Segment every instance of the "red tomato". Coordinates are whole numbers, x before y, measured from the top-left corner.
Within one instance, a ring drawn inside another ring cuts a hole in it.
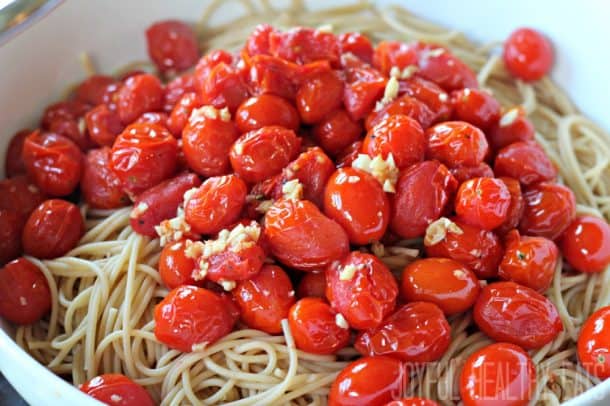
[[[399,81],[399,95],[405,94],[418,100],[424,103],[433,114],[432,122],[437,122],[446,121],[450,119],[453,107],[449,96],[441,87],[430,81],[417,76],[413,76],[408,79]]]
[[[461,233],[457,233],[447,230],[443,239],[437,243],[433,244],[426,243],[425,249],[428,257],[442,257],[449,258],[461,263],[466,266],[474,272],[478,278],[483,279],[492,278],[496,276],[498,267],[503,255],[503,250],[501,242],[494,232],[481,229],[467,224],[457,219],[451,219],[461,231]]]
[[[386,231],[388,226],[390,215],[390,202],[379,181],[370,174],[361,170],[347,167],[338,169],[329,179],[324,194],[324,213],[342,226],[349,236],[350,243],[358,245],[365,245],[375,241],[379,241]]]
[[[189,198],[185,203],[185,217],[187,222],[196,233],[205,234],[215,234],[238,220],[241,212],[245,204],[246,196],[248,192],[247,187],[243,180],[234,175],[226,175],[224,176],[208,178]]]
[[[196,33],[190,26],[180,21],[173,20],[159,21],[147,28],[146,34],[148,53],[150,57],[160,71],[179,71],[184,70],[192,66],[197,62],[199,55],[199,48]]]
[[[110,155],[110,148],[106,147],[98,149],[93,149],[88,152],[84,161],[84,165],[80,183],[82,196],[87,204],[92,208],[105,209],[112,209],[128,205],[130,201],[128,197],[122,189],[122,185],[119,179],[109,167]]]
[[[273,94],[293,101],[296,95],[297,87],[295,80],[298,70],[298,66],[282,59],[267,55],[257,55],[250,59],[250,68],[248,74],[248,84],[251,91],[254,95],[267,94]]]
[[[382,406],[399,395],[408,386],[409,380],[408,373],[404,364],[400,361],[394,358],[384,356],[362,357],[351,363],[341,371],[331,386],[328,402],[330,406]]]
[[[76,205],[60,199],[53,199],[46,201],[37,207],[31,214],[27,221],[23,230],[22,241],[24,252],[29,255],[43,259],[61,257],[75,247],[83,234],[85,227],[84,221],[79,209]]]
[[[233,56],[230,52],[223,50],[212,50],[202,57],[198,62],[195,69],[194,80],[197,90],[201,93],[205,82],[210,75],[213,68],[222,63],[228,66],[233,65],[234,60]]]
[[[28,175],[44,193],[54,196],[65,196],[74,191],[78,184],[82,169],[82,153],[76,144],[66,137],[52,133],[41,133],[40,130],[36,130],[26,137],[23,148],[23,157]]]
[[[500,235],[502,235],[517,227],[523,214],[524,208],[524,201],[519,182],[515,179],[507,177],[499,178],[506,186],[511,196],[511,198],[507,213],[507,217],[503,224],[500,227],[496,228],[496,232]]]
[[[339,45],[337,39],[332,33],[316,30],[310,28],[296,27],[285,32],[271,31],[269,35],[269,52],[273,55],[289,61],[301,64],[305,64],[317,61],[328,61],[332,64],[338,63],[339,57]]]
[[[504,44],[503,60],[509,72],[514,76],[525,81],[537,81],[550,72],[554,58],[552,46],[549,40],[542,33],[530,28],[521,28],[512,32]]]
[[[269,35],[276,30],[272,26],[265,24],[258,24],[254,29],[247,39],[244,47],[243,52],[248,56],[253,56],[257,55],[264,54],[268,55],[270,53],[269,48]]]
[[[341,54],[350,53],[362,61],[368,64],[371,64],[373,59],[373,47],[370,40],[365,36],[356,32],[350,32],[348,33],[344,33],[338,36],[339,45]]]
[[[231,284],[236,281],[248,280],[257,275],[260,271],[263,265],[265,257],[265,253],[261,246],[250,240],[244,243],[240,242],[236,247],[232,244],[222,252],[214,254],[205,260],[207,265],[205,273],[207,279],[225,286],[225,290],[231,290]]]
[[[514,230],[509,233],[505,239],[505,253],[498,269],[498,274],[500,278],[512,281],[528,287],[537,291],[543,293],[548,289],[552,282],[556,267],[559,254],[558,248],[552,241],[542,237],[536,237],[520,236],[518,230]]]
[[[117,138],[112,148],[110,160],[110,167],[121,181],[123,188],[128,194],[136,195],[154,186],[173,175],[176,169],[177,163],[178,147],[175,139],[166,128],[156,124],[134,124],[127,127]]]
[[[398,293],[398,287],[393,275],[385,265],[375,256],[355,251],[345,257],[339,262],[333,263],[326,269],[325,274],[327,283],[326,288],[326,295],[332,307],[343,315],[351,327],[357,329],[367,329],[377,327],[387,315],[391,313],[395,306]]]
[[[332,156],[336,156],[351,144],[359,139],[362,132],[362,126],[357,122],[353,121],[344,109],[340,109],[328,115],[321,121],[314,126],[312,130],[315,140],[325,152]]]
[[[14,177],[0,181],[0,209],[12,211],[19,215],[23,223],[35,208],[45,200],[45,197],[39,188],[29,182],[28,178],[24,175]]]
[[[469,269],[457,262],[446,258],[427,258],[425,259],[417,260],[407,266],[402,273],[401,293],[403,298],[409,302],[418,301],[424,301],[433,303],[439,306],[446,315],[450,315],[465,312],[473,305],[480,291],[479,283],[475,274]]]
[[[82,117],[77,120],[71,119],[63,119],[59,118],[51,122],[46,128],[49,132],[64,136],[68,138],[78,145],[79,148],[84,151],[88,150],[92,145],[91,141],[86,131],[86,121]]]
[[[451,173],[456,179],[460,184],[470,179],[483,177],[488,178],[494,178],[494,173],[490,166],[487,163],[483,162],[476,166],[467,166],[461,165],[453,167],[450,170]]]
[[[232,331],[235,320],[222,298],[217,294],[209,290],[192,286],[181,286],[171,290],[168,294],[155,308],[154,318],[155,322],[154,333],[157,340],[171,348],[184,352],[196,351],[211,345]]]
[[[427,129],[432,124],[436,117],[434,113],[428,108],[426,104],[413,97],[406,94],[385,105],[379,110],[375,110],[367,116],[365,123],[365,129],[370,130],[381,122],[390,118],[395,115],[402,115],[410,117],[418,123],[423,129]]]
[[[256,130],[263,127],[274,126],[284,127],[294,131],[299,130],[299,114],[292,104],[285,99],[271,94],[262,94],[262,95],[250,98],[243,102],[235,114],[235,122],[239,130],[243,133]]]
[[[495,152],[513,143],[524,141],[533,141],[535,133],[534,125],[527,118],[527,114],[522,106],[517,106],[509,109],[502,115],[497,123],[492,127],[488,133],[488,140],[491,147]]]
[[[321,208],[323,203],[325,190],[328,180],[336,169],[333,162],[319,147],[313,147],[300,154],[295,161],[291,162],[283,171],[286,180],[298,179],[303,186],[303,198],[312,202]]]
[[[494,170],[497,176],[506,176],[514,178],[518,180],[525,185],[529,185],[540,182],[554,180],[557,175],[557,169],[541,147],[535,142],[517,142],[507,146],[499,151],[495,159]]]
[[[384,406],[439,406],[439,404],[433,400],[422,398],[418,398],[414,397],[412,398],[404,398],[397,400],[395,400],[385,404]]]
[[[373,158],[379,154],[385,159],[392,153],[396,166],[400,169],[404,169],[416,163],[423,161],[426,147],[426,140],[421,126],[417,121],[405,115],[398,114],[389,116],[381,121],[368,132],[363,142],[362,151]]]
[[[299,150],[301,141],[292,130],[276,126],[270,126],[244,134],[232,145],[230,153],[230,158],[231,164],[236,173],[247,182],[255,183],[266,179],[281,172],[282,169],[295,157]]]
[[[163,112],[146,112],[140,116],[132,123],[137,124],[144,123],[157,124],[163,127],[167,128],[167,123],[168,117],[167,113]]]
[[[457,214],[465,223],[488,230],[491,230],[503,224],[507,218],[509,208],[511,201],[511,194],[503,181],[495,178],[473,178],[462,183],[459,188],[455,200],[455,210]]]
[[[319,74],[311,78],[302,84],[299,88],[296,95],[296,104],[302,121],[307,124],[314,124],[321,121],[327,115],[342,106],[343,88],[343,82],[337,73],[332,71]]]
[[[22,236],[23,219],[18,212],[11,210],[0,209],[0,266],[16,258],[21,254],[22,250],[21,238]]]
[[[125,124],[130,124],[141,115],[146,112],[162,110],[163,104],[163,99],[164,93],[162,85],[160,81],[156,76],[149,74],[140,74],[128,78],[118,92],[117,108],[120,119]]]
[[[82,102],[93,106],[97,106],[104,103],[112,102],[112,96],[117,91],[121,84],[118,80],[110,76],[102,75],[92,75],[82,82],[80,83],[75,92],[76,99]]]
[[[165,246],[161,252],[159,259],[159,263],[158,267],[160,276],[163,282],[169,289],[173,289],[183,285],[195,285],[197,284],[192,275],[197,266],[194,258],[187,256],[185,250],[190,241],[181,240]]]
[[[47,128],[55,121],[77,120],[85,115],[85,114],[91,107],[90,105],[78,100],[68,100],[55,103],[47,107],[45,110],[41,121],[42,127]]]
[[[204,105],[211,105],[217,108],[227,107],[233,114],[241,104],[249,97],[249,93],[244,75],[237,69],[223,62],[221,62],[212,68],[208,76],[202,81],[200,94]]]
[[[610,263],[610,227],[607,222],[597,217],[591,216],[579,216],[572,222],[564,232],[560,241],[561,251],[570,265],[575,269],[581,272],[589,273],[602,272]]]
[[[401,70],[402,70],[410,65],[415,65],[417,62],[417,53],[415,48],[408,44],[397,41],[381,41],[376,46],[373,57],[373,65],[385,75],[389,75],[392,67],[396,67]]]
[[[5,156],[5,173],[7,178],[13,177],[25,173],[26,169],[22,156],[23,147],[26,137],[32,132],[28,129],[23,129],[14,134],[8,145]]]
[[[559,184],[547,182],[543,182],[527,188],[523,194],[525,205],[523,216],[519,225],[519,229],[523,234],[541,236],[553,240],[557,239],[567,228],[575,218],[575,208],[576,206],[574,194],[569,188]]]
[[[146,390],[125,376],[120,374],[104,374],[91,379],[80,386],[80,390],[90,396],[108,405],[115,406],[153,406],[154,402]]]
[[[350,333],[349,327],[341,327],[337,322],[337,316],[341,317],[338,313],[334,311],[326,301],[318,298],[304,298],[296,302],[290,309],[288,317],[290,328],[292,334],[297,348],[308,353],[327,355],[325,354],[332,354],[343,348],[349,343]]]
[[[495,343],[481,349],[472,354],[467,358],[460,375],[460,395],[465,406],[507,405],[514,406],[525,406],[529,404],[536,387],[536,367],[527,352],[515,345],[507,343]]]
[[[277,334],[282,332],[281,321],[288,317],[290,308],[295,302],[295,294],[289,277],[280,267],[273,265],[264,265],[258,274],[247,280],[239,282],[233,293],[241,310],[241,318],[249,327],[261,330],[271,334]]]
[[[100,146],[112,146],[117,136],[123,131],[124,127],[116,111],[111,110],[104,104],[100,104],[88,112],[85,116],[85,121],[90,139],[96,144]]]
[[[393,200],[390,226],[393,232],[404,238],[413,238],[423,236],[429,224],[440,217],[457,186],[457,182],[445,166],[435,161],[426,161],[413,165],[400,173],[396,186],[396,193]]]
[[[496,341],[504,341],[519,345],[526,349],[537,349],[552,341],[564,328],[555,305],[546,297],[529,288],[513,282],[496,282],[488,285],[483,288],[475,304],[473,312],[474,320],[480,330]]]
[[[184,128],[188,123],[194,109],[200,106],[200,100],[198,95],[192,91],[184,94],[175,105],[167,121],[167,127],[175,137],[180,138]]]
[[[345,231],[334,221],[323,215],[313,203],[306,201],[280,200],[272,205],[265,215],[264,222],[264,236],[267,240],[272,254],[281,262],[290,267],[304,271],[320,270],[332,262],[345,256],[349,250],[349,240]]]
[[[183,203],[183,197],[186,192],[193,188],[198,187],[201,183],[200,179],[194,174],[190,173],[183,173],[173,178],[164,181],[154,186],[140,194],[134,202],[133,209],[130,215],[130,222],[131,226],[137,233],[154,238],[158,236],[155,227],[159,225],[162,221],[175,217],[179,206]]]
[[[15,324],[24,325],[35,323],[47,314],[51,309],[51,295],[46,278],[36,265],[24,258],[19,258],[7,264],[0,269],[0,316],[5,319]]]
[[[352,120],[357,121],[367,116],[373,109],[377,101],[382,97],[386,85],[387,79],[376,70],[371,68],[352,68],[346,70],[346,84],[344,89],[343,100],[345,108]]]
[[[451,340],[450,327],[442,311],[436,304],[418,301],[410,303],[399,308],[378,326],[362,333],[357,337],[354,347],[362,354],[371,356],[376,355],[386,355],[395,357],[411,364],[427,363],[440,359],[447,349]]]
[[[610,378],[610,342],[609,338],[610,314],[610,305],[597,310],[586,320],[581,329],[577,344],[577,353],[581,364],[590,374],[602,379]]]
[[[170,81],[165,85],[164,94],[164,105],[163,110],[170,113],[180,99],[187,93],[197,93],[198,89],[195,74],[191,73],[184,73]]]
[[[362,148],[362,141],[356,141],[347,147],[340,153],[336,159],[337,164],[337,168],[347,167],[351,166],[353,162],[357,157],[360,153]]]
[[[314,297],[321,298],[325,298],[326,280],[325,276],[325,272],[321,271],[319,272],[309,272],[304,274],[301,279],[297,288],[297,297],[301,298]]]
[[[451,97],[451,102],[453,106],[453,119],[467,122],[485,131],[486,131],[499,121],[501,113],[501,105],[491,94],[484,90],[465,88],[452,92]]]
[[[418,68],[417,74],[435,83],[447,91],[450,91],[465,88],[478,88],[478,82],[475,73],[461,60],[444,48],[437,45],[418,43],[411,45],[418,49],[418,60],[417,64]]]
[[[481,130],[468,123],[459,121],[451,121],[438,124],[428,129],[426,133],[428,139],[427,152],[428,159],[436,159],[450,167],[461,165],[470,166],[477,166],[483,161],[488,152],[488,144],[486,140],[485,135]]]

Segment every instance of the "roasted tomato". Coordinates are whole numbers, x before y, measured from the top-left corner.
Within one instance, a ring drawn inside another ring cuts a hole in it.
[[[541,33],[531,28],[521,28],[512,32],[504,45],[503,59],[507,68],[512,75],[520,79],[527,81],[535,81],[540,79],[550,71],[553,64],[554,59],[552,46],[549,40]]]
[[[200,94],[204,91],[203,87],[211,72],[216,66],[222,63],[228,66],[233,65],[234,59],[232,53],[224,50],[212,50],[202,57],[198,62],[195,68],[194,76],[193,78],[195,87]]]
[[[43,128],[49,128],[53,122],[68,121],[75,121],[84,116],[91,106],[79,100],[68,100],[52,104],[45,109],[41,122]]]
[[[201,102],[199,97],[195,92],[190,92],[184,94],[178,101],[173,108],[166,122],[167,127],[176,138],[180,138],[183,130],[189,120],[194,109],[200,106]]]
[[[196,79],[194,73],[185,73],[169,81],[166,85],[164,91],[164,103],[163,110],[169,113],[183,96],[188,93],[197,93],[198,91]]]
[[[79,84],[75,92],[75,96],[77,100],[92,106],[97,106],[106,103],[112,102],[112,97],[113,95],[121,85],[119,81],[111,76],[101,75],[92,75]]]
[[[436,117],[434,113],[428,108],[426,104],[413,97],[406,94],[384,105],[379,109],[376,108],[373,112],[368,115],[365,122],[365,128],[369,130],[381,122],[395,115],[402,115],[410,117],[418,123],[423,129],[427,129],[432,124]]]
[[[0,266],[18,257],[22,251],[22,245],[21,241],[24,221],[22,216],[18,212],[11,210],[0,209]]]
[[[574,220],[564,232],[561,238],[560,243],[561,251],[570,265],[575,269],[581,272],[589,273],[602,272],[610,263],[610,227],[606,221],[597,217],[589,216],[579,216]]]
[[[166,20],[152,24],[146,31],[148,54],[160,71],[180,71],[195,65],[199,56],[199,48],[196,33],[190,26],[180,21],[172,20]]]
[[[372,64],[374,50],[371,41],[365,36],[356,32],[347,32],[349,33],[344,33],[338,36],[339,45],[341,54],[350,53],[355,56],[363,62],[368,64]]]
[[[316,61],[328,61],[334,64],[338,63],[339,57],[339,47],[337,39],[332,33],[322,31],[309,28],[297,27],[284,32],[275,31],[271,31],[269,35],[269,52],[273,55],[295,63],[304,64]]]
[[[589,373],[601,379],[605,379],[610,377],[610,342],[609,338],[610,320],[610,306],[606,306],[598,310],[589,317],[582,326],[578,340],[577,347],[577,353],[581,364]]]
[[[417,63],[417,49],[410,44],[397,41],[380,41],[375,48],[373,59],[373,65],[385,75],[389,75],[392,68],[395,67],[401,70]]]
[[[426,44],[419,42],[410,45],[418,49],[418,58],[417,65],[418,69],[417,74],[435,83],[447,91],[450,91],[465,88],[477,88],[478,86],[476,75],[464,62],[451,53],[445,48],[432,44]]]
[[[543,182],[526,188],[523,196],[525,204],[523,216],[519,226],[520,231],[524,234],[529,235],[541,236],[553,240],[557,239],[567,228],[575,218],[575,210],[576,204],[573,192],[565,186],[555,183]]]
[[[453,175],[460,184],[470,179],[483,177],[490,178],[494,178],[494,173],[490,166],[487,163],[483,162],[476,166],[467,166],[461,165],[455,166],[450,169],[451,174]]]
[[[124,192],[120,180],[116,175],[109,167],[110,156],[111,154],[110,148],[105,147],[98,149],[93,149],[88,152],[84,161],[84,165],[80,183],[82,196],[87,204],[92,208],[105,209],[112,209],[128,205],[130,201],[128,197]]]
[[[534,125],[527,118],[527,114],[522,106],[517,106],[509,109],[502,115],[497,123],[492,127],[488,133],[488,140],[491,147],[494,151],[498,151],[503,148],[513,143],[524,141],[533,141],[535,133]]]
[[[146,390],[125,376],[120,374],[105,374],[97,376],[81,385],[80,390],[90,396],[108,405],[115,406],[153,406],[154,402]]]
[[[167,128],[167,122],[169,117],[167,113],[163,112],[145,112],[136,119],[132,124],[139,124],[143,123],[156,124],[161,126]]]
[[[166,245],[161,252],[159,259],[159,274],[163,282],[169,289],[173,289],[183,285],[194,285],[197,283],[192,276],[193,272],[196,268],[196,264],[195,259],[188,256],[185,251],[188,245],[193,243],[184,239],[179,241]]]
[[[427,152],[428,158],[438,160],[449,167],[460,165],[471,166],[477,166],[483,161],[488,152],[488,144],[484,133],[479,129],[468,123],[459,121],[451,121],[438,124],[427,130],[426,134],[428,139]]]
[[[499,151],[495,159],[494,170],[497,176],[506,176],[514,178],[518,180],[525,185],[529,185],[544,181],[551,181],[555,179],[557,175],[557,169],[543,150],[536,142],[531,141],[529,142],[517,142],[509,145]]]
[[[151,74],[140,74],[127,78],[124,84],[119,90],[117,96],[117,108],[120,119],[126,125],[131,123],[145,112],[158,111],[163,108],[163,96],[164,94],[162,85],[159,79],[155,76]]]
[[[354,161],[358,156],[362,148],[362,141],[356,141],[347,147],[337,156],[336,160],[337,164],[337,168],[347,167],[351,166]]]
[[[399,81],[399,94],[405,94],[414,98],[424,103],[433,114],[433,122],[437,122],[446,121],[450,119],[452,111],[452,104],[449,96],[441,87],[430,81],[417,76],[413,76],[407,79]]]
[[[351,68],[346,70],[346,85],[344,89],[343,102],[346,110],[352,119],[356,121],[366,117],[374,108],[376,102],[382,97],[386,85],[387,79],[376,70],[369,68]]]
[[[8,178],[26,173],[26,169],[22,154],[24,142],[26,138],[32,131],[28,129],[23,129],[14,134],[8,145],[5,156],[5,173]]]
[[[247,39],[242,53],[249,57],[262,54],[270,54],[269,46],[269,35],[276,30],[271,26],[267,24],[260,24],[256,26]]]
[[[337,73],[332,71],[318,74],[308,80],[299,87],[296,96],[296,104],[302,121],[307,124],[313,124],[319,122],[327,115],[338,108],[342,105],[343,89],[343,82]]]
[[[273,94],[289,100],[294,100],[296,96],[296,92],[298,87],[296,83],[296,77],[298,73],[298,66],[282,59],[268,55],[257,55],[249,60],[250,67],[247,81],[252,94],[256,95],[267,94]]]
[[[489,129],[498,122],[501,112],[501,105],[491,94],[483,90],[466,88],[452,92],[451,97],[451,101],[453,108],[453,119],[467,122],[485,131]]]
[[[302,298],[312,297],[325,298],[326,280],[325,276],[325,272],[322,271],[318,272],[308,272],[303,275],[301,279],[297,288],[297,297]]]
[[[211,105],[217,108],[227,107],[231,113],[234,113],[241,104],[249,97],[249,93],[244,75],[238,69],[223,62],[221,62],[212,68],[209,73],[201,83],[201,88],[200,95],[204,105]]]
[[[89,135],[92,141],[99,146],[112,146],[117,136],[123,131],[124,127],[117,112],[110,109],[104,104],[100,104],[88,112],[85,116],[85,121]]]
[[[487,230],[491,230],[501,225],[506,221],[511,200],[511,195],[506,185],[502,180],[494,178],[473,178],[462,183],[459,188],[455,199],[455,210],[459,218],[466,223]]]
[[[270,94],[262,94],[262,95],[249,98],[240,105],[236,113],[235,121],[239,130],[243,133],[259,129],[268,126],[281,126],[297,132],[300,123],[299,114],[293,105],[284,98]]]
[[[51,309],[51,295],[48,283],[46,278],[36,265],[24,258],[19,258],[5,265],[0,270],[0,316],[13,323],[22,325],[35,323],[47,314]]]
[[[495,230],[499,235],[503,235],[518,226],[524,211],[524,201],[520,184],[515,178],[503,177],[499,178],[506,186],[510,194],[511,198],[507,213],[506,219],[502,225]]]
[[[302,153],[284,169],[283,174],[284,180],[288,180],[297,179],[303,186],[303,198],[312,202],[321,208],[323,204],[325,189],[328,180],[336,169],[333,162],[319,147],[313,147]]]
[[[34,209],[45,200],[45,196],[39,188],[29,182],[28,177],[21,175],[0,181],[0,210],[7,210],[15,212],[24,222]]]
[[[313,128],[312,132],[316,141],[325,152],[332,156],[337,156],[346,148],[351,144],[359,139],[363,130],[361,124],[352,120],[345,110],[340,109],[325,117],[322,121],[318,122]]]

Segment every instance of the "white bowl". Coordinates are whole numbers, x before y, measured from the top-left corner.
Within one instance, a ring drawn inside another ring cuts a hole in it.
[[[66,0],[45,17],[0,47],[0,121],[2,128],[0,139],[0,157],[4,157],[9,137],[20,128],[35,125],[44,107],[59,98],[66,85],[85,78],[77,56],[84,51],[90,53],[101,70],[109,72],[130,61],[146,59],[144,30],[150,23],[160,19],[173,18],[192,20],[201,13],[208,1],[184,0],[162,1],[131,0],[113,1],[86,1]],[[605,44],[610,35],[610,25],[606,20],[610,12],[610,3],[603,0],[591,0],[576,3],[556,0],[513,0],[507,1],[461,0],[458,5],[455,0],[409,1],[408,7],[414,12],[431,20],[465,32],[472,38],[482,42],[504,39],[517,26],[530,26],[543,30],[553,41],[557,55],[553,76],[567,91],[578,107],[605,128],[610,129],[610,117],[607,113],[607,97],[610,87],[605,77],[605,68],[610,65],[610,55]],[[100,405],[50,372],[31,358],[12,341],[10,327],[0,321],[0,370],[23,397],[32,405]],[[610,380],[566,403],[570,405],[606,405],[610,403]],[[315,6],[325,2],[314,0]]]

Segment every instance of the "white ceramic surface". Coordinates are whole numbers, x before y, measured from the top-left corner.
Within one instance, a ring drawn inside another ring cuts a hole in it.
[[[65,0],[56,10],[0,48],[0,157],[3,157],[10,136],[18,129],[35,124],[45,105],[57,99],[66,85],[82,79],[84,75],[78,59],[79,52],[89,52],[103,71],[110,71],[130,61],[146,58],[144,30],[153,21],[166,18],[196,19],[208,0],[112,0]],[[506,0],[496,1],[474,0],[422,0],[398,1],[418,14],[450,27],[464,31],[473,38],[483,42],[504,39],[515,27],[527,25],[539,28],[553,40],[557,56],[553,76],[569,93],[578,106],[606,129],[610,129],[610,116],[607,111],[610,84],[605,75],[610,62],[607,42],[610,37],[610,2],[603,0]],[[10,338],[10,329],[4,323],[0,332],[0,370],[31,405],[93,405],[100,404],[85,396],[37,363],[18,347]],[[570,405],[610,404],[610,381],[605,383],[571,401]],[[328,4],[332,2],[315,0],[313,4]]]

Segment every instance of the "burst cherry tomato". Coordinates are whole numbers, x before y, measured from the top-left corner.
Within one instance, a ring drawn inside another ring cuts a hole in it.
[[[490,178],[494,178],[494,173],[490,166],[487,163],[483,162],[476,166],[467,166],[461,165],[452,167],[450,170],[451,173],[456,179],[460,184],[470,179],[483,177]]]
[[[389,75],[392,67],[396,67],[401,70],[402,70],[410,65],[415,65],[417,62],[417,53],[415,48],[409,44],[404,43],[397,41],[381,41],[376,46],[373,57],[373,65],[385,75]]]
[[[491,230],[499,226],[505,222],[511,201],[511,194],[503,181],[495,178],[474,178],[463,182],[458,190],[455,202],[455,210],[457,214],[464,222],[487,230]]]
[[[82,102],[93,106],[97,106],[103,103],[107,103],[112,101],[112,95],[116,92],[120,85],[120,82],[116,79],[110,76],[102,75],[93,75],[80,83],[75,92],[76,99]]]
[[[557,175],[557,169],[541,147],[535,142],[517,142],[507,146],[499,151],[495,159],[494,170],[497,176],[506,176],[514,178],[518,180],[523,184],[528,185],[544,181],[551,181],[555,179]]]
[[[183,285],[195,285],[196,283],[192,275],[196,267],[195,259],[186,255],[185,250],[189,242],[182,240],[167,245],[162,249],[159,259],[159,273],[163,282],[169,289],[173,289]]]
[[[247,79],[249,87],[254,95],[267,94],[273,94],[284,98],[288,100],[294,100],[296,96],[297,86],[295,82],[298,70],[298,66],[285,60],[268,55],[256,55],[248,61],[250,65],[249,74]]]
[[[312,202],[321,208],[323,203],[325,190],[328,180],[336,169],[333,162],[319,147],[313,147],[302,153],[284,169],[283,174],[286,180],[298,179],[303,186],[303,198]]]
[[[154,402],[146,390],[125,376],[120,374],[104,374],[91,379],[80,386],[80,390],[90,396],[110,406],[153,406]]]
[[[356,32],[351,32],[349,33],[344,33],[338,36],[338,38],[341,54],[350,53],[358,58],[363,62],[370,64],[372,63],[373,55],[373,47],[369,39],[365,36]]]
[[[610,312],[610,306],[606,306],[598,310],[589,317],[582,326],[578,340],[577,347],[577,353],[581,364],[589,373],[601,379],[605,379],[610,377],[610,342],[609,338]]]
[[[26,138],[31,132],[31,130],[23,129],[14,134],[8,145],[5,156],[5,173],[7,178],[13,177],[25,173],[26,169],[22,156],[23,146]]]
[[[39,188],[29,182],[28,178],[24,174],[0,181],[0,209],[12,211],[16,213],[24,222],[34,209],[45,200],[45,196]]]
[[[269,35],[269,52],[273,55],[289,61],[301,64],[305,64],[317,61],[328,61],[332,64],[336,64],[339,59],[339,45],[336,37],[331,33],[309,28],[297,27],[284,32],[275,31],[271,31]]]
[[[164,91],[164,103],[163,110],[170,113],[180,99],[187,93],[197,93],[198,91],[195,75],[192,73],[185,73],[179,76],[178,76],[166,84]]]
[[[362,132],[362,126],[357,122],[353,121],[344,109],[340,109],[325,117],[325,118],[314,126],[312,131],[315,139],[325,152],[332,156],[336,156],[351,144],[359,139]]]
[[[417,74],[437,84],[445,90],[450,91],[465,88],[478,88],[478,82],[475,73],[461,60],[444,48],[436,45],[417,42],[411,45],[418,50],[418,60],[417,64],[418,68]]]
[[[311,124],[317,123],[330,113],[341,106],[343,94],[343,82],[335,72],[327,72],[319,74],[303,83],[299,88],[296,95],[296,103],[300,116],[304,123]]]
[[[447,121],[451,118],[452,108],[450,97],[441,87],[430,81],[414,75],[406,80],[399,81],[399,94],[405,94],[414,98],[424,103],[433,114],[433,122]]]
[[[483,288],[475,304],[473,312],[474,320],[480,330],[496,341],[504,341],[519,345],[526,349],[537,349],[552,341],[564,328],[555,305],[546,297],[529,288],[513,282],[495,282]]]
[[[43,128],[48,128],[56,121],[67,121],[71,120],[75,121],[84,116],[91,106],[79,100],[68,100],[52,104],[45,109],[41,122]]]
[[[119,116],[123,124],[130,124],[141,115],[146,112],[162,110],[163,104],[163,89],[160,80],[155,76],[151,74],[140,74],[128,78],[118,92],[117,108]]]
[[[124,206],[130,203],[128,196],[123,191],[121,183],[119,179],[109,167],[110,153],[110,148],[106,147],[99,149],[93,149],[88,152],[84,161],[84,166],[81,179],[81,193],[86,203],[92,208],[105,209],[112,209]]]
[[[210,70],[209,75],[205,77],[201,83],[201,90],[200,94],[204,105],[211,105],[217,108],[227,107],[231,113],[234,113],[237,109],[249,96],[249,94],[244,75],[238,69],[223,62],[219,63]]]
[[[518,78],[527,81],[535,81],[541,78],[549,72],[553,64],[554,59],[552,46],[548,39],[541,33],[531,28],[520,28],[511,33],[504,46],[503,58],[506,66],[510,73]]]
[[[139,123],[144,123],[157,124],[163,127],[167,128],[168,114],[164,112],[146,112],[140,116],[133,122],[134,124]]]
[[[524,201],[520,184],[516,179],[508,177],[499,178],[506,186],[511,196],[511,198],[507,213],[506,219],[502,225],[495,230],[499,235],[503,235],[518,226],[524,211]]]
[[[575,217],[575,210],[576,204],[573,192],[565,186],[559,184],[547,182],[543,182],[526,188],[523,197],[524,197],[525,207],[522,219],[519,226],[520,231],[524,234],[529,235],[541,236],[553,240],[557,239],[571,223]]]
[[[267,24],[258,24],[254,29],[246,40],[244,48],[242,52],[249,57],[262,54],[268,55],[270,53],[269,48],[269,35],[276,30],[271,26]]]
[[[424,129],[428,128],[436,118],[434,113],[428,108],[426,104],[413,97],[406,94],[398,98],[388,104],[384,105],[381,109],[373,111],[366,119],[365,124],[365,128],[369,130],[383,121],[395,115],[402,115],[410,117],[414,120]]]
[[[343,96],[343,101],[345,108],[352,120],[357,121],[367,116],[373,109],[377,101],[382,97],[386,85],[387,79],[376,70],[371,68],[352,68],[346,70],[346,83]]]
[[[499,120],[491,129],[488,134],[488,140],[491,147],[495,152],[513,143],[524,141],[533,141],[535,133],[534,125],[527,118],[527,114],[522,106],[517,106],[509,109],[501,116]]]
[[[259,129],[268,126],[279,126],[296,131],[299,129],[299,114],[293,105],[284,98],[270,94],[262,94],[262,95],[250,98],[240,105],[236,113],[236,123],[239,130],[243,133]]]
[[[18,257],[22,251],[22,242],[21,244],[22,230],[24,220],[18,212],[11,210],[0,209],[0,266]]]
[[[301,279],[297,288],[297,296],[300,298],[314,297],[321,298],[325,298],[326,280],[325,276],[325,272],[321,271],[319,272],[309,272],[305,273]]]
[[[160,71],[176,70],[180,71],[195,65],[199,56],[199,50],[198,43],[195,31],[188,25],[180,21],[173,20],[159,21],[146,29],[147,46],[149,55]]]
[[[422,128],[418,122],[408,116],[400,115],[392,115],[381,121],[368,132],[363,142],[362,151],[373,158],[380,154],[385,160],[391,153],[396,165],[400,170],[422,161],[424,157],[426,145],[426,141]]]
[[[5,265],[0,271],[0,316],[13,323],[22,325],[35,323],[47,314],[51,308],[51,295],[48,283],[43,273],[39,270],[37,266],[25,258],[19,258]]]
[[[453,119],[467,122],[485,131],[486,131],[499,120],[501,111],[501,105],[493,96],[484,90],[467,88],[455,91],[451,95],[451,100],[453,107]]]
[[[589,273],[602,272],[610,263],[610,227],[607,222],[597,217],[591,216],[579,216],[574,220],[564,232],[561,239],[560,244],[563,254],[572,267],[581,272]]]
[[[484,133],[479,129],[468,123],[459,121],[451,121],[438,124],[427,130],[426,134],[428,138],[427,155],[430,159],[436,159],[450,167],[458,165],[475,166],[479,165],[484,159],[488,152],[488,145]]]
[[[117,136],[123,131],[124,127],[116,111],[111,110],[104,104],[100,104],[88,112],[85,116],[85,121],[89,135],[92,141],[99,146],[112,146]]]
[[[178,101],[173,108],[167,120],[167,127],[175,137],[180,138],[184,128],[188,122],[193,110],[201,105],[199,95],[193,92],[189,92],[184,94]]]

